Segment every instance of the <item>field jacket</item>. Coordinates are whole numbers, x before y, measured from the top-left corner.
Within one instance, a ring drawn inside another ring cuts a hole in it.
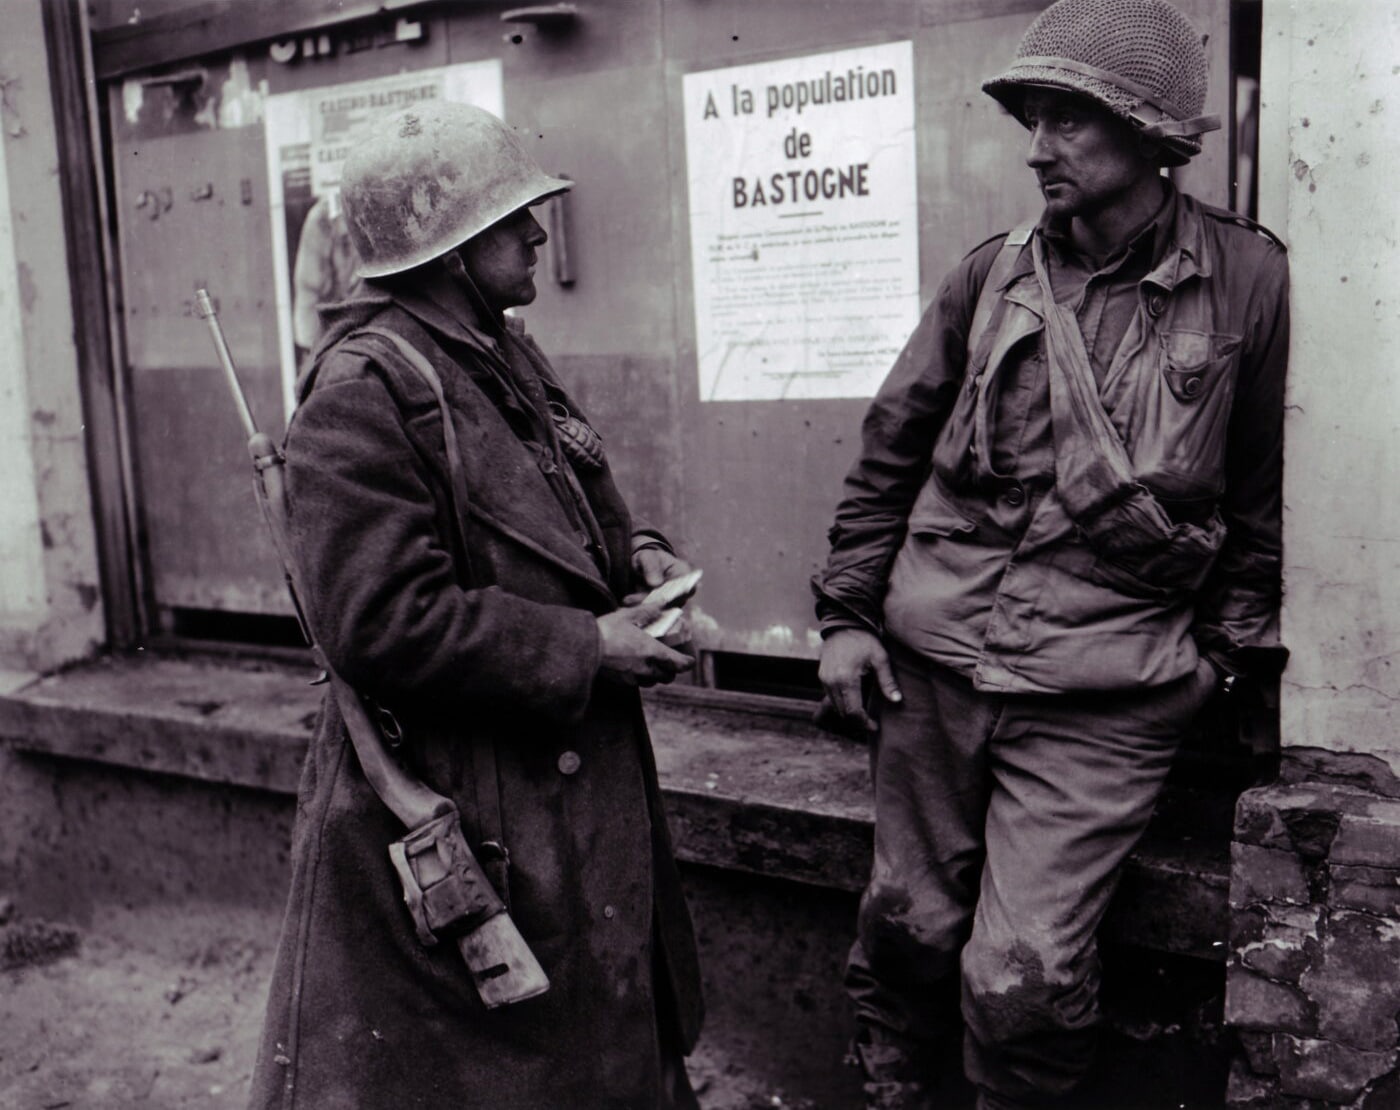
[[[831,534],[831,558],[814,582],[823,630],[859,625],[894,637],[968,674],[979,689],[1016,693],[1125,688],[1169,682],[1195,668],[1201,650],[1233,674],[1277,668],[1281,511],[1282,408],[1288,337],[1286,257],[1277,242],[1238,217],[1177,193],[1172,228],[1138,287],[1138,306],[1101,384],[1093,417],[1116,443],[1124,481],[1095,483],[1082,449],[1069,448],[1057,413],[1054,478],[1047,490],[1034,490],[991,467],[997,388],[1012,362],[1052,358],[1046,323],[1056,310],[1035,270],[1044,230],[993,239],[969,255],[942,286],[873,402],[864,422],[862,454],[848,476]],[[972,621],[981,632],[977,653],[940,659],[937,630],[951,621]],[[1001,525],[1007,506],[1030,500],[1012,536]],[[1038,375],[1051,409],[1056,373]]]

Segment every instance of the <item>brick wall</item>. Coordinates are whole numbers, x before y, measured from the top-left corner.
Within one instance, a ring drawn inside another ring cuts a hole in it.
[[[1400,1105],[1400,808],[1400,801],[1354,785],[1286,781],[1243,794],[1237,810],[1231,884],[1231,956],[1227,973],[1226,1021],[1237,1031],[1240,1048],[1230,1079],[1228,1104],[1232,1109],[1317,1110],[1338,1107],[1391,1110]]]

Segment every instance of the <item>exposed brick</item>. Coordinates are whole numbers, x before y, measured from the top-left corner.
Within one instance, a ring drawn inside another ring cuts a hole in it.
[[[1287,831],[1280,814],[1280,803],[1285,803],[1292,788],[1270,786],[1245,791],[1240,796],[1236,804],[1233,839],[1237,842],[1266,847],[1289,848],[1290,844]]]
[[[1290,746],[1284,750],[1280,768],[1280,781],[1285,785],[1327,783],[1369,792],[1385,797],[1400,798],[1400,779],[1386,761],[1375,756],[1355,753],[1344,753],[1302,746]]]
[[[1226,1020],[1237,1027],[1241,1053],[1231,1077],[1228,1104],[1241,1110],[1304,1110],[1327,1107],[1336,1110],[1400,1110],[1400,979],[1395,970],[1400,964],[1400,807],[1392,775],[1387,798],[1366,793],[1355,777],[1359,765],[1307,782],[1298,779],[1246,792],[1236,810],[1236,842],[1232,848],[1231,927],[1232,960],[1227,971]]]
[[[1227,1023],[1241,1029],[1292,1033],[1307,1037],[1315,1033],[1315,1025],[1305,996],[1295,988],[1269,980],[1244,968],[1232,966],[1228,971],[1225,1007],[1225,1019]]]
[[[1296,906],[1288,905],[1272,905],[1264,908],[1270,936],[1295,936],[1300,942],[1316,939],[1320,934],[1326,908],[1319,905]]]
[[[1388,918],[1400,919],[1400,871],[1385,868],[1352,866],[1333,866],[1331,870],[1330,889],[1330,901],[1335,907],[1358,910]]]
[[[1397,1045],[1396,1015],[1400,1012],[1400,976],[1395,975],[1400,963],[1400,925],[1362,914],[1333,912],[1318,957],[1300,979],[1300,986],[1315,1006],[1318,1035],[1366,1051],[1388,1051]]]
[[[1257,903],[1272,903],[1281,902],[1302,905],[1311,901],[1306,872],[1299,857],[1291,852],[1235,842],[1232,846],[1230,905],[1240,908]]]
[[[1297,983],[1304,972],[1308,970],[1311,960],[1310,955],[1300,946],[1293,946],[1282,940],[1275,939],[1260,941],[1237,950],[1239,961],[1245,967],[1271,979],[1289,983]]]
[[[1251,1071],[1260,1076],[1277,1074],[1278,1067],[1274,1058],[1273,1035],[1269,1033],[1240,1030],[1237,1035],[1240,1046]]]
[[[1354,865],[1392,867],[1400,860],[1400,802],[1372,799],[1365,805],[1364,812],[1343,815],[1331,849],[1331,862],[1335,865]]]
[[[1390,1074],[1380,1079],[1357,1104],[1357,1110],[1393,1110],[1400,1105],[1400,1071],[1392,1071]]]
[[[1303,1039],[1278,1035],[1274,1039],[1274,1056],[1278,1069],[1280,1092],[1287,1095],[1321,1099],[1338,1103],[1351,1103],[1373,1081],[1395,1069],[1397,1052],[1378,1052],[1355,1049],[1327,1040]]]
[[[1308,861],[1319,861],[1327,858],[1343,817],[1333,805],[1330,797],[1322,807],[1296,808],[1284,811],[1281,816],[1287,829],[1292,849]]]
[[[1272,1079],[1254,1074],[1241,1060],[1236,1060],[1232,1066],[1227,1085],[1226,1104],[1229,1110],[1270,1110],[1277,1106],[1277,1084]]]
[[[1272,979],[1294,983],[1310,965],[1319,946],[1319,936],[1324,908],[1316,905],[1304,906],[1274,904],[1254,907],[1247,932],[1243,929],[1232,937],[1233,952],[1240,964]]]
[[[1260,905],[1233,908],[1230,914],[1229,941],[1232,951],[1238,951],[1249,945],[1262,941],[1266,935],[1268,920],[1264,906]]]

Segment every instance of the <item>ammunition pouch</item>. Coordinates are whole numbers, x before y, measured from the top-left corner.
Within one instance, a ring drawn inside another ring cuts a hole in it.
[[[506,906],[466,843],[455,807],[415,827],[404,838],[389,845],[389,853],[402,885],[404,898],[421,944],[430,948],[441,939],[472,933],[489,919],[506,911]]]

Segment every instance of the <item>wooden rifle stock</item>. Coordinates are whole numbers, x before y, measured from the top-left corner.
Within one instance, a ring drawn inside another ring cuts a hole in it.
[[[242,418],[255,473],[255,492],[307,640],[329,683],[364,774],[380,800],[407,827],[408,835],[388,848],[419,938],[426,945],[436,944],[440,934],[453,937],[484,1003],[489,1008],[533,998],[548,989],[548,980],[465,841],[454,803],[407,774],[389,755],[361,697],[329,665],[311,633],[296,565],[289,546],[284,456],[269,436],[257,430],[208,291],[196,290],[197,312],[208,324],[219,361]]]

